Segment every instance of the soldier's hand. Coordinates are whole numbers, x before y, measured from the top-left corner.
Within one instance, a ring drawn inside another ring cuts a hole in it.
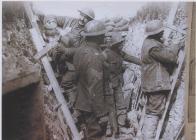
[[[51,59],[54,60],[59,57],[62,53],[60,52],[58,48],[60,47],[58,46],[53,48],[48,52],[48,55],[53,58]]]
[[[55,53],[56,55],[60,55],[63,54],[64,50],[64,47],[60,46],[59,46],[55,48]]]

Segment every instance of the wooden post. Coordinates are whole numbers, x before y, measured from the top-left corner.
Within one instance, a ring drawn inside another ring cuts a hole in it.
[[[180,128],[178,132],[176,138],[175,136],[175,140],[178,140],[181,136],[183,132],[185,125],[185,123],[183,123]]]

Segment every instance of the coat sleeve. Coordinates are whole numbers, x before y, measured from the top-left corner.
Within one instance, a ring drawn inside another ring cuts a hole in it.
[[[66,60],[68,58],[72,58],[74,55],[76,51],[76,48],[66,48],[62,46],[59,46],[55,48],[50,51],[48,52],[50,53],[48,53],[51,58],[52,56],[53,61],[54,60],[60,61],[59,60],[60,57],[62,61],[63,59]]]
[[[95,68],[88,68],[87,73],[88,71],[88,79],[89,87],[88,89],[89,93],[92,97],[94,103],[93,107],[95,111],[96,116],[99,117],[104,116],[106,113],[107,112],[104,107],[104,91],[103,87],[104,83],[103,77],[103,73],[104,72],[100,71],[94,67]]]
[[[142,63],[140,59],[134,56],[130,55],[126,54],[128,53],[123,52],[122,55],[124,61],[125,61],[139,65],[143,64]]]
[[[55,16],[57,23],[58,26],[62,28],[71,27],[73,27],[77,24],[78,20],[78,19],[70,17],[62,16]]]
[[[66,55],[68,57],[73,57],[75,53],[77,48],[68,48],[62,47],[62,53]]]
[[[46,24],[47,18],[54,18],[56,22],[58,27],[64,28],[69,27],[73,27],[77,25],[78,21],[78,19],[70,17],[65,16],[61,16],[47,15],[46,16],[42,14],[37,14],[38,17],[43,24]]]
[[[179,47],[177,46],[167,47],[157,46],[159,47],[154,47],[149,50],[149,55],[156,60],[162,63],[171,64],[176,64],[177,62],[177,57],[179,49]]]

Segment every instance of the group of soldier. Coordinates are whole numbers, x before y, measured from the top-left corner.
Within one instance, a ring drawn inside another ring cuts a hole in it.
[[[71,31],[64,36],[56,37],[55,41],[59,42],[57,47],[48,53],[52,59],[54,68],[60,75],[58,79],[63,90],[65,98],[67,98],[78,128],[84,131],[84,139],[90,140],[95,139],[100,140],[104,136],[111,136],[114,134],[117,138],[121,133],[125,133],[124,128],[129,128],[129,122],[127,116],[127,106],[126,106],[122,90],[123,82],[123,73],[125,69],[123,66],[123,60],[141,66],[141,88],[144,95],[147,96],[146,111],[142,132],[142,136],[144,140],[152,140],[155,138],[155,134],[159,120],[164,110],[167,96],[171,88],[170,79],[169,79],[171,72],[169,69],[177,65],[177,55],[181,46],[179,45],[168,47],[164,46],[163,37],[164,30],[161,20],[156,20],[150,21],[146,26],[146,35],[141,52],[141,59],[129,55],[122,51],[123,46],[126,38],[119,32],[109,32],[107,31],[103,22],[95,19],[95,15],[93,10],[87,8],[85,9],[79,10],[80,18],[78,19],[68,17],[46,16],[35,11],[44,26],[44,34],[46,41],[50,42],[49,37],[54,38],[59,35],[57,27],[65,28],[67,27],[71,27]]]

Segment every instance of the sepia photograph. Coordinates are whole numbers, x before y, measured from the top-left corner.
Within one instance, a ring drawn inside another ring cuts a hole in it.
[[[2,1],[2,100],[2,140],[195,140],[195,134],[195,58],[195,26],[196,2],[174,2],[127,1],[96,1]]]

